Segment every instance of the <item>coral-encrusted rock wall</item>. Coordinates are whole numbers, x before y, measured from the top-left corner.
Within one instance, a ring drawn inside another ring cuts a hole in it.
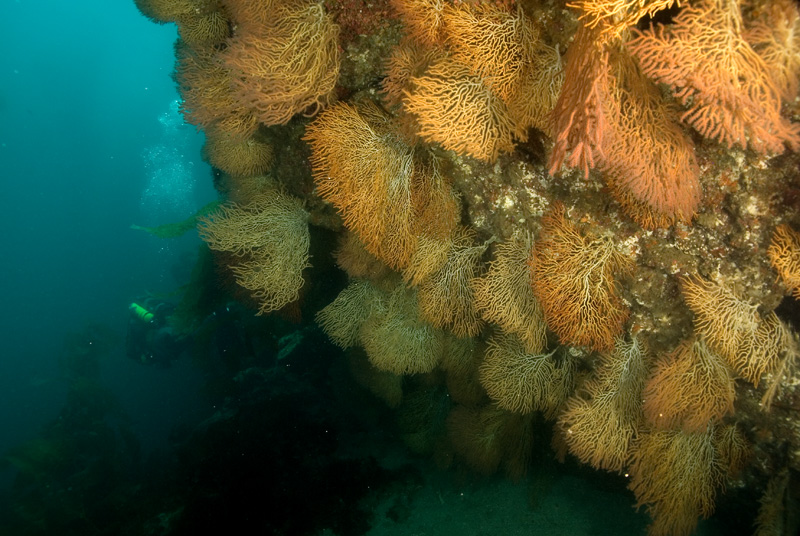
[[[266,196],[290,194],[303,200],[310,224],[340,232],[341,242],[330,250],[353,283],[318,318],[333,340],[349,352],[357,379],[396,410],[409,447],[489,473],[501,467],[518,477],[530,461],[529,440],[547,433],[534,425],[534,411],[553,421],[554,447],[595,467],[627,472],[638,500],[649,508],[653,534],[688,534],[713,508],[715,492],[728,477],[762,492],[770,475],[786,467],[800,471],[800,403],[795,355],[798,307],[785,297],[793,278],[779,277],[767,252],[778,224],[800,229],[800,110],[797,80],[800,74],[800,17],[796,3],[753,0],[631,1],[578,0],[566,6],[558,1],[341,0],[135,0],[144,14],[159,22],[176,22],[180,30],[176,75],[187,120],[207,130],[206,158],[221,171],[217,186],[229,202],[225,214],[253,213]],[[248,256],[234,261],[239,278],[269,267]],[[204,222],[206,235],[231,222],[213,214]],[[788,485],[783,480],[770,487],[773,504]],[[274,232],[285,232],[285,218],[274,215]],[[246,243],[259,240],[252,229],[241,229]],[[253,289],[256,297],[280,294],[268,289]]]

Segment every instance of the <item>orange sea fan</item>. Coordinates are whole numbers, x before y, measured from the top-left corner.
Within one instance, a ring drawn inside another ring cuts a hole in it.
[[[241,205],[245,205],[262,197],[281,190],[281,185],[277,182],[275,178],[266,175],[246,176],[240,176],[224,173],[219,176],[217,183],[218,190],[230,201]]]
[[[552,136],[552,125],[551,116],[560,95],[564,81],[564,68],[561,56],[558,50],[539,41],[535,41],[530,52],[531,59],[526,68],[523,69],[512,91],[505,100],[511,114],[521,128],[534,127]]]
[[[439,48],[420,47],[411,40],[405,39],[396,47],[392,51],[385,65],[386,76],[382,83],[385,100],[388,105],[394,107],[401,105],[405,93],[411,89],[411,80],[416,77],[421,76],[431,64],[446,57],[446,52]]]
[[[556,204],[542,219],[542,232],[534,247],[534,254],[531,262],[534,293],[542,305],[548,327],[559,336],[562,344],[580,345],[599,350],[613,347],[615,337],[621,333],[629,311],[620,296],[614,276],[616,272],[628,270],[632,265],[631,259],[619,253],[608,239],[583,234],[567,219],[563,205]]]
[[[654,522],[648,533],[653,535],[674,536],[687,536],[695,530],[699,516],[708,517],[713,513],[717,486],[721,483],[721,470],[715,463],[715,452],[712,433],[706,431],[693,433],[671,430],[646,432],[640,439],[630,472],[631,478],[629,486],[637,497],[638,505],[646,505]]]
[[[227,48],[221,53],[222,62],[232,75],[231,79],[235,97],[241,105],[251,110],[261,123],[268,125],[286,124],[295,114],[315,110],[329,103],[339,70],[338,28],[320,3],[290,4],[277,6],[271,14],[274,22],[261,31],[239,31],[229,40]]]
[[[380,370],[373,366],[362,352],[348,352],[348,368],[353,378],[358,384],[367,389],[374,395],[385,403],[389,408],[397,409],[403,401],[403,376]]]
[[[603,104],[606,99],[610,82],[609,75],[608,52],[606,48],[598,44],[598,32],[581,24],[566,54],[565,81],[552,115],[554,139],[554,144],[548,163],[550,175],[555,174],[564,163],[568,166],[581,168],[587,178],[590,171],[603,157],[603,140],[608,130],[607,111]]]
[[[587,176],[590,168],[601,169],[615,196],[631,216],[644,226],[651,228],[670,225],[676,221],[689,221],[700,203],[699,168],[695,161],[693,144],[677,124],[678,116],[653,83],[641,71],[632,57],[618,46],[604,46],[599,43],[598,30],[581,26],[568,52],[564,88],[554,110],[556,141],[550,160],[550,172],[554,173],[564,162],[571,167],[581,167]]]
[[[681,427],[688,432],[704,431],[709,423],[718,422],[726,415],[733,412],[733,404],[735,396],[735,385],[730,372],[723,358],[713,353],[707,346],[702,338],[692,338],[681,343],[675,351],[661,358],[656,365],[656,369],[644,389],[644,413],[650,422],[659,428],[674,428]]]
[[[702,0],[682,9],[671,25],[658,25],[639,33],[627,46],[638,59],[643,71],[649,76],[671,87],[687,109],[681,119],[691,125],[705,137],[715,139],[729,147],[736,144],[763,153],[783,153],[785,143],[795,149],[800,148],[800,125],[794,124],[781,116],[781,92],[765,62],[742,37],[743,22],[738,0]]]
[[[695,159],[693,145],[677,123],[678,115],[666,101],[656,86],[644,76],[633,58],[624,50],[614,50],[610,55],[612,70],[608,98],[605,102],[609,119],[609,128],[602,141],[602,168],[611,187],[618,197],[629,194],[655,214],[667,219],[690,221],[700,202],[701,190],[699,179],[700,171]],[[622,203],[630,211],[631,204]]]
[[[432,238],[422,233],[417,242],[416,247],[407,265],[403,268],[402,273],[405,280],[410,286],[418,286],[424,281],[441,268],[447,261],[449,251],[451,247],[451,243],[454,237],[450,236],[439,239]]]
[[[354,279],[345,289],[340,292],[336,299],[318,312],[315,318],[317,323],[334,343],[344,349],[352,347],[358,342],[361,328],[374,310],[385,309],[387,298],[384,292],[380,290],[367,281],[358,279]]]
[[[176,22],[182,18],[193,14],[197,6],[198,0],[134,0],[135,4],[142,14],[153,21],[161,24],[169,22]]]
[[[481,343],[477,338],[467,337],[459,337],[446,333],[444,341],[444,350],[440,367],[445,374],[445,381],[449,397],[456,403],[474,407],[482,405],[488,401],[486,394],[478,379],[478,366],[483,357],[480,349]]]
[[[514,138],[524,139],[526,134],[512,118],[505,102],[487,86],[483,78],[473,73],[470,68],[450,58],[445,58],[432,64],[422,76],[412,78],[412,90],[405,93],[403,101],[405,109],[414,115],[419,125],[419,135],[425,140],[439,143],[445,148],[489,162],[494,161],[501,152],[511,152],[514,147]]]
[[[388,276],[391,270],[374,255],[368,252],[356,233],[347,230],[339,234],[338,247],[334,252],[334,256],[337,266],[344,271],[352,278],[357,278],[368,279],[372,281],[378,281]]]
[[[745,30],[744,37],[765,62],[785,102],[789,103],[793,101],[800,91],[800,8],[797,3],[790,0],[778,0],[764,6],[765,16],[758,20],[750,27]]]
[[[785,286],[791,291],[796,299],[800,299],[800,234],[792,229],[787,224],[778,225],[773,234],[771,242],[767,252],[772,266],[778,273]]]
[[[667,228],[676,224],[676,222],[687,219],[683,215],[663,213],[655,211],[651,205],[638,199],[633,193],[618,184],[611,178],[609,183],[613,196],[623,209],[625,213],[629,217],[644,229],[653,230]]]
[[[343,217],[346,226],[357,233],[367,249],[391,267],[405,266],[417,242],[412,231],[414,214],[412,196],[415,169],[412,149],[397,136],[390,119],[372,104],[357,108],[348,104],[339,104],[325,111],[307,127],[305,139],[311,145],[312,153],[310,159],[318,192],[326,200],[332,203]]]
[[[439,238],[445,238],[455,226],[458,213],[458,206],[449,184],[436,170],[436,165],[426,165],[400,136],[395,123],[372,103],[357,108],[347,104],[338,104],[323,112],[307,129],[305,139],[310,143],[312,151],[310,159],[317,188],[321,196],[335,206],[343,217],[345,226],[357,233],[367,250],[393,268],[405,268],[417,246],[418,236],[424,231],[433,233]]]
[[[490,475],[496,472],[500,465],[504,463],[507,473],[513,477],[522,477],[530,460],[533,435],[532,421],[530,417],[511,413],[492,405],[475,408],[461,406],[454,406],[447,418],[447,428],[448,436],[457,456],[473,469],[484,475]]]
[[[266,31],[276,21],[276,12],[275,8],[280,5],[298,2],[295,0],[221,0],[234,25],[236,33],[261,33]]]

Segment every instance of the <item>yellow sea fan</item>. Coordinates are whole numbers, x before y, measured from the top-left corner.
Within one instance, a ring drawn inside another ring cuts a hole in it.
[[[542,351],[546,342],[546,327],[541,306],[533,293],[529,265],[532,246],[530,237],[517,234],[509,241],[496,245],[495,256],[486,273],[471,281],[475,297],[475,305],[485,320],[498,324],[505,332],[515,334],[524,342],[528,352],[534,354]]]
[[[338,346],[344,349],[354,346],[358,341],[361,327],[374,311],[384,307],[387,298],[383,292],[376,288],[369,281],[356,279],[351,282],[337,297],[334,301],[316,313],[316,321],[332,341]]]
[[[513,120],[506,104],[484,81],[480,76],[473,73],[470,68],[450,58],[445,58],[430,65],[423,75],[411,79],[413,90],[405,93],[403,103],[406,110],[414,115],[419,125],[419,135],[427,141],[439,143],[444,148],[488,162],[495,161],[500,153],[513,151],[515,138],[524,140],[525,134]]]
[[[399,283],[392,292],[386,304],[380,310],[373,308],[372,313],[362,326],[360,333],[360,341],[366,351],[370,361],[376,368],[396,374],[410,374],[430,372],[435,368],[441,359],[443,350],[443,333],[419,318],[416,292]]]
[[[695,331],[703,335],[709,347],[727,360],[731,367],[756,386],[764,374],[775,369],[788,343],[788,335],[784,326],[773,312],[763,317],[758,311],[758,306],[745,300],[726,285],[709,281],[698,276],[688,276],[682,279],[682,290],[686,303],[695,315]]]
[[[575,361],[567,356],[557,355],[555,350],[546,354],[534,354],[528,353],[519,338],[513,335],[504,334],[490,339],[484,360],[480,367],[480,381],[489,395],[501,407],[512,412],[525,413],[540,411],[548,418],[554,417],[561,405],[571,393],[574,386]]]
[[[792,229],[787,224],[783,224],[776,227],[769,247],[767,251],[771,264],[778,273],[781,279],[788,289],[792,291],[795,298],[800,300],[800,234]]]
[[[308,214],[304,209],[301,201],[279,191],[274,191],[244,206],[233,203],[222,205],[214,212],[198,218],[198,233],[212,250],[228,252],[240,259],[229,266],[238,284],[250,291],[260,304],[259,314],[270,312],[296,300],[303,283],[302,272],[308,265],[310,238],[308,226]]]
[[[482,322],[476,309],[470,281],[475,278],[479,269],[479,261],[489,244],[474,245],[472,232],[462,228],[449,243],[445,262],[419,284],[419,303],[421,316],[437,328],[448,328],[457,336],[474,336],[479,332]]]
[[[629,343],[618,338],[613,352],[601,353],[598,365],[592,377],[567,401],[565,409],[559,417],[559,426],[570,452],[584,462],[595,468],[619,472],[627,465],[632,440],[638,435],[643,417],[642,406],[642,392],[647,375],[646,352],[641,341],[634,337]]]

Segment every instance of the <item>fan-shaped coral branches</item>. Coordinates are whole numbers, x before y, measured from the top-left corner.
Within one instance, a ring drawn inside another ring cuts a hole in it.
[[[783,325],[774,312],[763,317],[757,310],[757,306],[746,301],[725,285],[719,284],[697,277],[688,277],[683,279],[683,291],[686,302],[695,315],[695,329],[704,336],[710,348],[721,356],[740,374],[749,381],[757,385],[764,373],[774,370],[787,344],[787,333]]]
[[[676,95],[688,108],[681,118],[707,137],[713,138],[729,146],[736,144],[764,153],[782,153],[786,144],[800,148],[800,127],[781,117],[781,93],[772,77],[769,67],[745,40],[742,34],[743,23],[738,0],[702,0],[696,4],[685,7],[670,26],[658,26],[640,33],[628,46],[638,59],[645,73],[657,80],[669,85],[676,91]]]
[[[535,410],[543,412],[547,417],[552,418],[573,388],[574,381],[575,363],[569,356],[555,355],[555,351],[545,354],[531,354],[526,351],[523,344],[516,336],[504,334],[490,339],[488,349],[480,369],[480,380],[490,397],[497,402],[499,406],[510,411],[528,413]]]
[[[305,138],[312,147],[311,161],[318,192],[339,210],[347,227],[356,232],[368,250],[392,267],[405,267],[417,245],[417,238],[423,231],[437,237],[446,237],[456,224],[457,206],[449,185],[433,166],[425,166],[416,159],[414,149],[401,139],[392,120],[372,104],[359,108],[345,104],[339,104],[325,111],[308,127]]]
[[[534,247],[534,254],[531,264],[534,293],[542,305],[548,327],[557,334],[564,344],[583,345],[598,349],[607,349],[613,346],[615,337],[622,331],[622,327],[628,316],[628,310],[619,295],[614,277],[614,273],[630,268],[631,260],[618,252],[609,240],[599,237],[581,234],[575,225],[568,221],[563,206],[555,206],[543,219],[543,230]]]
[[[338,76],[339,64],[338,29],[320,3],[299,3],[286,2],[270,7],[270,24],[256,28],[251,25],[242,26],[229,42],[222,54],[222,62],[231,73],[232,88],[237,101],[251,110],[261,123],[271,125],[287,123],[295,114],[327,104]]]
[[[424,75],[411,79],[415,90],[406,97],[404,104],[407,110],[415,115],[420,127],[419,134],[427,140],[440,143],[443,147],[487,161],[494,161],[500,153],[513,151],[513,138],[518,132],[505,103],[485,84],[480,76],[472,74],[469,68],[450,59],[443,59],[428,68]]]
[[[567,401],[565,411],[559,416],[559,425],[570,452],[595,468],[620,472],[627,464],[630,457],[632,442],[641,429],[642,414],[642,393],[647,373],[647,354],[640,339],[635,338],[629,342],[618,338],[613,352],[606,352],[601,355],[599,364],[592,377]]]
[[[308,216],[299,200],[280,192],[275,191],[244,206],[231,203],[222,206],[211,214],[198,218],[198,230],[202,239],[206,241],[211,249],[231,253],[237,260],[230,268],[240,285],[251,292],[260,304],[260,314],[275,310],[297,299],[303,283],[302,270],[308,266],[309,234],[307,221]]]
[[[800,299],[800,234],[792,229],[787,225],[783,224],[778,226],[775,230],[769,247],[767,252],[772,265],[777,271],[781,279],[788,289],[793,292],[795,298]]]
[[[653,536],[688,536],[694,530],[699,516],[708,517],[713,513],[716,492],[727,476],[740,468],[747,450],[744,439],[733,425],[722,427],[710,426],[702,431],[690,433],[678,430],[651,431],[641,437],[630,469],[631,479],[629,486],[637,497],[638,505],[646,505],[653,521],[648,533]]]
[[[537,353],[543,350],[546,342],[545,325],[542,308],[532,290],[528,265],[532,251],[531,238],[518,235],[506,242],[497,245],[495,260],[491,262],[488,270],[484,275],[472,281],[476,306],[486,320],[497,324],[507,333],[515,334],[524,342],[527,353]]]
[[[560,55],[556,50],[542,43],[533,22],[520,10],[503,10],[491,4],[456,4],[410,0],[397,0],[395,4],[415,44],[406,44],[393,57],[385,86],[389,99],[394,103],[401,101],[405,110],[413,115],[419,128],[417,133],[425,140],[439,143],[445,148],[486,161],[495,161],[500,153],[512,152],[515,140],[525,140],[530,126],[550,130],[544,119],[551,110],[562,82]]]
[[[690,339],[685,341],[673,352],[664,356],[658,362],[653,376],[648,382],[643,393],[644,405],[644,412],[650,422],[660,428],[682,428],[688,432],[704,431],[710,422],[719,422],[723,417],[732,412],[735,393],[733,379],[723,359],[712,352],[702,339]]]

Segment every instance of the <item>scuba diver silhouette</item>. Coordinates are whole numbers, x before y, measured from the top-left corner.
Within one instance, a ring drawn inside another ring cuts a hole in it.
[[[217,357],[228,366],[236,368],[239,360],[252,358],[256,353],[248,328],[248,317],[252,316],[238,303],[226,303],[210,313],[196,326],[187,332],[176,329],[169,320],[176,308],[173,304],[151,298],[145,300],[131,303],[128,307],[130,313],[126,344],[126,353],[130,359],[146,365],[154,365],[167,368],[185,353],[201,354]]]
[[[174,329],[168,324],[168,318],[174,311],[174,306],[166,302],[158,302],[151,305],[145,300],[144,305],[135,302],[131,303],[128,308],[130,312],[126,343],[126,352],[128,357],[143,364],[160,366],[165,368],[170,366],[171,362],[177,360],[187,347],[187,338],[176,335]]]

